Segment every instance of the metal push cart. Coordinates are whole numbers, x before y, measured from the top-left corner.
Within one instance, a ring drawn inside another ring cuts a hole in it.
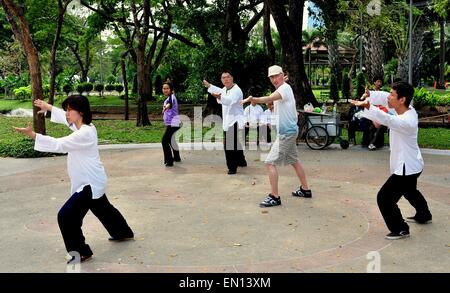
[[[337,137],[340,145],[342,149],[347,149],[350,143],[346,140],[341,138],[340,117],[340,113],[326,114],[311,112],[300,110],[299,112],[304,114],[307,126],[306,134],[305,136],[306,144],[312,149],[318,150],[326,147],[333,143],[336,137]]]

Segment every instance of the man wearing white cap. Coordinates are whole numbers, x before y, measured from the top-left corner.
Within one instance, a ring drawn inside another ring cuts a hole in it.
[[[266,166],[269,174],[269,179],[271,187],[271,192],[260,204],[261,207],[268,207],[280,205],[281,201],[278,191],[278,176],[277,165],[292,165],[295,170],[300,182],[300,188],[292,193],[293,196],[308,198],[312,198],[312,192],[308,188],[306,177],[304,170],[298,159],[296,145],[296,140],[298,135],[297,116],[296,103],[293,91],[290,85],[286,83],[283,71],[279,65],[274,65],[268,68],[268,77],[276,89],[270,96],[260,97],[257,98],[250,96],[241,103],[253,102],[260,103],[267,103],[272,101],[274,104],[274,115],[278,118],[277,125],[277,137],[265,161]]]

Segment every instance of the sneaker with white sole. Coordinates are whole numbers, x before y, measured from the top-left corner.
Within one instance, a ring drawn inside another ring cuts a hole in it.
[[[281,205],[281,201],[280,197],[276,197],[271,194],[270,194],[260,203],[260,207],[269,207]]]
[[[299,197],[310,198],[312,197],[312,193],[311,190],[305,190],[300,186],[301,187],[297,190],[293,192],[292,193],[293,196]]]
[[[399,231],[401,232],[397,233],[392,232],[386,235],[385,238],[389,240],[396,240],[405,238],[410,237],[410,235],[409,231]]]

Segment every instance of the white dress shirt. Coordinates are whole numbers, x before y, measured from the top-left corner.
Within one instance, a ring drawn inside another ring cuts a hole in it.
[[[69,125],[66,119],[65,111],[53,106],[52,108],[51,121],[67,125],[74,132],[69,135],[61,138],[54,138],[49,136],[45,136],[41,134],[36,134],[35,144],[34,149],[41,152],[68,153],[67,162],[68,174],[71,181],[71,193],[80,192],[86,185],[90,185],[92,190],[92,199],[100,198],[106,192],[107,177],[99,156],[97,131],[93,124],[87,125],[83,124],[78,130],[75,125]]]
[[[222,104],[222,110],[223,130],[226,131],[235,123],[237,122],[239,128],[243,128],[245,124],[245,119],[243,107],[240,103],[243,98],[243,94],[242,91],[236,83],[232,88],[227,90],[226,87],[220,88],[211,84],[207,91],[210,93],[221,93],[221,98],[217,99],[217,103]]]
[[[362,116],[366,118],[388,127],[390,132],[389,137],[390,151],[390,170],[391,174],[402,175],[410,175],[422,172],[424,164],[422,156],[417,142],[418,132],[418,115],[414,108],[410,106],[406,112],[400,115],[392,115],[385,112],[370,104],[370,108],[364,110]]]

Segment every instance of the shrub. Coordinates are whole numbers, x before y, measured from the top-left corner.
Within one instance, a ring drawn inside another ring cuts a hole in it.
[[[95,91],[99,92],[100,96],[102,96],[104,88],[104,85],[102,84],[95,84],[94,88],[95,90]]]
[[[105,90],[107,91],[111,91],[115,90],[115,86],[112,84],[108,84],[105,86]]]
[[[31,85],[27,85],[29,86],[20,87],[13,90],[13,93],[16,98],[20,100],[30,99],[32,95]]]
[[[94,89],[94,85],[92,83],[88,82],[87,82],[85,83],[84,84],[84,91],[88,93],[87,94],[88,96],[90,92]]]
[[[80,95],[84,93],[83,92],[85,91],[84,83],[80,83],[76,86],[76,90]]]
[[[432,92],[430,92],[424,88],[423,87],[416,90],[415,90],[413,99],[414,107],[419,108],[425,106],[446,106],[450,105],[450,95],[445,95],[441,96],[436,93]]]
[[[65,84],[62,89],[65,94],[66,92],[66,95],[70,95],[69,94],[73,89],[72,85],[70,84]]]
[[[0,156],[4,157],[25,158],[46,157],[55,155],[51,153],[39,152],[34,150],[34,141],[27,138],[23,138],[22,140],[6,143],[0,144]]]
[[[124,90],[124,86],[120,84],[116,84],[115,86],[114,84],[114,88],[119,94]]]

